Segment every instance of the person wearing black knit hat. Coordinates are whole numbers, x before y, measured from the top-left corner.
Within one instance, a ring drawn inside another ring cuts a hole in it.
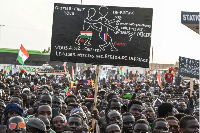
[[[5,107],[4,112],[4,120],[3,124],[6,125],[8,119],[15,115],[19,115],[22,116],[23,112],[23,110],[19,104],[15,103],[10,103]]]
[[[27,121],[26,126],[26,133],[46,133],[46,127],[43,121],[38,118],[31,118]]]

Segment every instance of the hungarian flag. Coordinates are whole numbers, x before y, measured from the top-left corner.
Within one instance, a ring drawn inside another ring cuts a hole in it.
[[[80,31],[81,37],[82,38],[92,38],[92,31]]]
[[[25,60],[29,57],[29,55],[27,51],[23,46],[22,43],[18,54],[18,55],[17,59],[20,64],[24,65]]]

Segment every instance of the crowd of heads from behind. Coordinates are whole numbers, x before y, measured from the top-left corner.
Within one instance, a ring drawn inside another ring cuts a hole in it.
[[[95,97],[95,92],[96,74],[88,68],[84,71],[77,73],[76,79],[70,77],[64,74],[60,76],[43,74],[28,74],[24,71],[21,71],[14,74],[0,74],[1,79],[0,84],[0,133],[93,133],[91,132],[100,133],[199,133],[199,83],[194,83],[193,90],[190,89],[190,82],[185,82],[178,73],[173,73],[171,67],[168,72],[161,74],[161,83],[158,82],[157,77],[157,72],[154,74],[148,72],[144,74],[132,73],[133,72],[121,74],[117,71],[115,74],[105,71],[101,71],[105,77],[99,79],[97,99]],[[97,101],[95,106],[95,100]]]

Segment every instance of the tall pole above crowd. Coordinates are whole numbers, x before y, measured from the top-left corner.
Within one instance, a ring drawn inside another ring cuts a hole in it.
[[[1,45],[1,28],[5,26],[5,25],[0,24],[0,47]]]

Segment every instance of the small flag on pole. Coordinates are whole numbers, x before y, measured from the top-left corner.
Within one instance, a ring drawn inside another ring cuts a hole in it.
[[[129,98],[133,96],[129,93],[122,96],[125,98]]]
[[[72,88],[75,82],[71,81],[71,86],[70,90],[72,90]]]
[[[92,86],[94,86],[94,80],[92,80],[91,83]]]
[[[74,69],[72,65],[72,81],[75,81],[76,79],[74,72]]]
[[[68,87],[63,90],[66,92],[67,92],[69,88],[70,87]]]
[[[17,59],[20,64],[24,65],[25,60],[29,57],[29,55],[27,51],[23,46],[22,43],[18,54],[18,55]]]
[[[158,83],[160,86],[162,90],[161,78],[160,73],[160,72],[158,72],[157,81],[158,79]]]
[[[65,64],[64,63],[64,69],[66,75],[67,73],[67,72]]]
[[[120,75],[123,75],[123,70],[122,72],[123,66],[121,66],[119,67]]]

